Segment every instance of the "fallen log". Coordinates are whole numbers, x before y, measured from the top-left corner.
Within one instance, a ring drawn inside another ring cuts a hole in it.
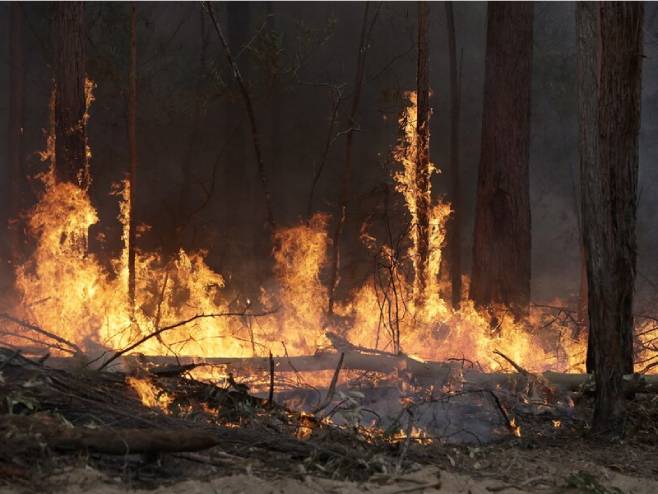
[[[405,355],[369,354],[356,351],[345,352],[341,368],[345,370],[372,372],[396,375],[423,384],[443,385],[457,369],[462,368],[458,363],[424,362]],[[120,362],[122,371],[127,372],[150,370],[157,375],[175,375],[196,367],[211,366],[225,366],[227,371],[237,376],[258,373],[268,374],[270,370],[270,357],[229,357],[147,356],[139,354],[122,355]],[[273,357],[275,373],[299,373],[323,371],[333,371],[337,368],[340,358],[340,352],[324,352],[308,356]],[[549,384],[568,391],[579,391],[592,380],[590,375],[586,374],[547,371],[536,375],[543,376]],[[484,373],[474,369],[462,369],[465,384],[482,387],[504,385],[520,374],[503,372]],[[658,375],[630,375],[623,376],[625,385],[628,391],[658,394]],[[72,358],[51,358],[48,363],[57,367],[66,367],[72,364]]]
[[[434,381],[443,381],[448,377],[454,365],[436,362],[423,362],[404,355],[367,354],[358,352],[345,352],[341,367],[345,370],[354,370],[392,374],[405,374],[409,377],[424,378],[430,378]],[[242,357],[224,358],[218,357],[206,358],[184,357],[129,355],[123,357],[125,366],[129,369],[142,369],[150,365],[156,368],[195,365],[199,367],[204,366],[225,366],[230,373],[239,374],[268,373],[270,369],[270,357]],[[309,356],[273,357],[275,373],[296,373],[335,370],[341,358],[340,353],[326,352]]]
[[[347,352],[344,356],[341,368],[345,370],[355,370],[393,374],[403,373],[408,377],[437,384],[445,382],[451,373],[458,365],[454,363],[431,362],[423,362],[404,355],[366,354],[358,352]],[[269,357],[217,358],[176,357],[160,356],[139,356],[125,356],[135,367],[151,364],[158,367],[177,365],[183,366],[226,365],[228,371],[238,373],[269,372]],[[273,357],[276,372],[290,373],[295,372],[335,371],[342,354],[326,352],[311,356]],[[571,391],[578,391],[592,379],[591,375],[580,373],[563,373],[551,371],[536,374],[544,377],[550,384]],[[476,385],[503,385],[519,374],[516,373],[498,372],[486,373],[471,369],[463,369],[464,382]],[[651,393],[658,393],[658,375],[645,375],[629,374],[624,377],[625,386],[638,392]]]
[[[311,457],[325,461],[338,459],[349,462],[355,468],[367,467],[362,449],[338,442],[324,443],[308,440],[302,441],[286,434],[263,428],[253,429],[213,427],[178,428],[170,430],[151,428],[144,429],[100,427],[92,429],[85,427],[72,427],[59,421],[56,417],[45,414],[28,415],[0,415],[0,433],[3,438],[3,446],[0,457],[5,453],[26,455],[36,455],[44,453],[44,447],[63,454],[81,452],[111,455],[174,453],[199,451],[218,446],[225,448],[231,447],[235,454],[248,458],[252,457],[255,449],[286,454],[293,458],[306,458]]]
[[[9,444],[13,442],[22,443],[30,442],[31,438],[43,443],[52,450],[64,453],[82,451],[113,455],[185,452],[204,450],[217,445],[222,441],[220,436],[201,429],[185,429],[171,430],[100,428],[72,427],[62,424],[52,417],[33,415],[24,416],[18,415],[1,415],[0,420],[0,429]]]

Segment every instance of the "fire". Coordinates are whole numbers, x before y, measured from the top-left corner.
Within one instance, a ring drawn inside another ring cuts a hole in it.
[[[522,437],[521,427],[517,424],[515,419],[513,416],[510,420],[509,426],[514,436],[519,438]]]
[[[414,274],[419,272],[418,239],[418,228],[417,205],[418,200],[422,195],[427,203],[431,204],[431,181],[429,190],[423,191],[418,190],[418,180],[416,166],[416,156],[418,152],[418,145],[416,124],[417,120],[417,93],[412,91],[405,94],[410,104],[405,108],[399,121],[403,134],[393,153],[394,158],[403,168],[393,174],[396,191],[403,195],[411,221],[409,234],[412,244],[408,251],[408,255],[412,262]],[[444,302],[438,296],[439,288],[438,283],[441,260],[441,249],[445,236],[445,224],[450,212],[449,204],[439,202],[431,207],[429,222],[430,226],[429,239],[429,260],[427,268],[427,279],[428,283],[423,294],[418,293],[421,289],[417,277],[414,278],[413,293],[413,300],[423,299],[429,296],[434,299],[422,308],[435,309]],[[439,172],[435,164],[430,163],[428,173],[430,179],[433,174]],[[433,315],[427,314],[428,318]]]
[[[126,380],[127,384],[135,391],[144,406],[151,408],[159,408],[167,414],[169,410],[169,406],[173,403],[173,398],[146,379],[142,379],[134,377],[128,377]]]
[[[30,260],[17,269],[17,289],[20,296],[20,316],[76,344],[92,356],[121,349],[163,327],[203,314],[232,314],[238,317],[203,317],[149,339],[134,350],[147,355],[189,355],[201,357],[232,357],[310,354],[328,343],[323,333],[327,288],[320,279],[330,246],[327,215],[317,214],[306,223],[275,231],[273,253],[278,290],[264,291],[257,305],[273,310],[257,317],[250,302],[236,309],[225,297],[225,278],[207,265],[204,252],[191,253],[181,250],[170,258],[154,252],[136,251],[136,300],[134,317],[128,299],[128,255],[126,249],[107,268],[88,247],[88,231],[99,219],[85,189],[54,180],[54,134],[50,134],[43,159],[50,162],[50,171],[42,175],[43,193],[29,215],[29,229],[36,245]],[[393,155],[402,167],[393,176],[397,192],[402,194],[411,220],[410,247],[402,254],[363,229],[363,244],[378,256],[380,269],[334,311],[346,323],[334,329],[354,345],[413,354],[428,361],[457,358],[488,371],[509,367],[493,353],[497,349],[530,371],[553,369],[581,370],[585,359],[584,335],[574,340],[567,328],[555,325],[533,334],[532,328],[543,327],[545,315],[533,310],[527,320],[519,323],[502,311],[497,325],[493,328],[489,317],[466,300],[456,312],[441,296],[438,273],[450,204],[438,202],[432,206],[427,290],[420,306],[415,306],[416,237],[413,233],[416,195],[413,162],[415,141],[416,94],[408,94],[409,104],[400,121],[404,135]],[[123,227],[123,241],[126,246],[130,211],[128,182],[114,187],[121,204],[118,220]],[[147,395],[148,382],[132,381],[143,400]]]
[[[584,362],[584,339],[573,340],[559,332],[547,330],[541,335],[534,335],[526,329],[543,325],[542,318],[546,316],[536,310],[525,323],[516,322],[503,312],[497,327],[492,328],[490,317],[475,308],[470,301],[463,302],[460,310],[456,311],[440,296],[439,269],[441,262],[441,250],[445,236],[445,225],[450,213],[450,205],[440,201],[432,207],[428,275],[428,289],[421,306],[415,307],[417,284],[404,275],[404,268],[392,246],[378,243],[376,238],[362,230],[362,239],[370,250],[376,252],[388,273],[375,273],[371,281],[356,291],[352,300],[342,307],[342,314],[352,316],[354,323],[348,332],[348,339],[359,346],[397,351],[396,345],[381,335],[399,335],[399,345],[407,354],[411,353],[428,360],[442,360],[462,357],[486,370],[505,368],[507,364],[497,359],[493,352],[498,349],[527,369],[544,370],[548,368],[581,369]],[[414,274],[417,269],[417,244],[415,231],[417,190],[415,172],[416,138],[416,93],[407,93],[409,104],[399,120],[403,135],[394,152],[394,157],[402,167],[392,175],[398,192],[403,196],[411,223],[409,236],[411,243],[407,253]],[[438,171],[437,165],[432,165],[432,172]]]

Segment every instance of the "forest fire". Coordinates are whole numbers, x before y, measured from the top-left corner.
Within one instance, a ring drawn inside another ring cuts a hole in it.
[[[425,360],[442,361],[452,358],[464,358],[491,372],[508,366],[493,352],[498,349],[522,366],[533,371],[556,370],[583,371],[585,340],[571,338],[566,328],[557,325],[534,335],[528,328],[539,326],[545,314],[538,310],[527,322],[516,322],[512,316],[502,316],[498,327],[492,328],[489,316],[469,303],[454,311],[442,297],[438,280],[445,226],[451,206],[443,202],[432,206],[430,220],[430,251],[425,268],[429,282],[419,294],[416,229],[409,230],[410,246],[400,261],[393,261],[392,247],[363,232],[364,241],[390,262],[397,262],[387,286],[382,286],[377,273],[353,294],[353,298],[338,305],[336,312],[342,320],[342,327],[327,326],[318,303],[328,296],[321,279],[321,272],[326,266],[328,245],[327,215],[315,214],[308,223],[278,230],[274,235],[275,272],[280,288],[274,293],[264,292],[258,306],[273,309],[266,313],[256,313],[249,302],[239,314],[231,310],[223,295],[224,278],[206,265],[202,253],[189,254],[181,250],[175,258],[166,260],[156,253],[138,252],[136,258],[136,300],[133,314],[128,293],[128,265],[129,183],[118,184],[115,193],[121,202],[119,221],[123,227],[124,248],[120,257],[111,261],[112,273],[87,249],[89,228],[99,219],[85,191],[69,183],[54,182],[52,164],[50,172],[43,177],[44,193],[29,215],[29,227],[37,243],[33,257],[17,269],[17,284],[22,296],[18,316],[61,337],[96,359],[103,352],[117,351],[160,329],[195,316],[204,316],[151,338],[133,350],[146,355],[183,355],[201,357],[242,357],[274,355],[311,355],[328,344],[323,328],[338,332],[352,344],[371,349],[392,352],[401,350]],[[412,226],[415,222],[416,177],[414,172],[416,95],[409,93],[409,105],[400,119],[402,136],[394,154],[401,168],[393,177],[409,211]],[[384,317],[384,306],[395,295],[399,313],[394,317]],[[411,276],[404,265],[406,258],[412,262]],[[51,160],[52,149],[42,155]]]
[[[202,2],[198,24],[191,31],[184,20],[156,51],[137,33],[156,24],[141,4],[96,7],[95,31],[126,21],[125,32],[99,43],[85,24],[85,2],[56,3],[47,14],[55,41],[43,103],[35,114],[46,146],[27,167],[26,149],[40,148],[37,138],[24,139],[24,111],[11,100],[6,243],[0,244],[0,272],[5,290],[0,300],[0,433],[9,446],[0,453],[0,475],[26,479],[35,490],[50,491],[47,476],[78,463],[118,477],[117,483],[158,486],[166,479],[217,475],[302,478],[305,484],[348,480],[371,492],[440,491],[443,481],[435,467],[423,481],[407,477],[436,464],[444,472],[482,471],[506,483],[488,491],[539,485],[544,477],[512,481],[528,450],[550,447],[571,455],[592,450],[591,440],[655,453],[658,442],[658,319],[651,303],[635,298],[638,270],[638,186],[643,7],[620,4],[580,4],[575,7],[577,131],[573,147],[579,168],[570,217],[558,207],[537,206],[530,162],[539,161],[530,122],[537,120],[537,67],[545,63],[533,50],[537,25],[531,3],[487,5],[480,109],[467,111],[470,122],[461,123],[462,92],[475,93],[463,80],[452,1],[445,4],[447,74],[439,78],[429,58],[434,37],[428,1],[412,8],[371,2],[364,3],[353,85],[337,83],[331,63],[317,73],[308,57],[331,46],[334,29],[353,30],[350,23],[321,25],[294,11],[296,25],[276,24],[275,11],[291,7],[268,5],[260,28],[253,32],[253,4]],[[559,269],[581,268],[565,283],[548,260],[537,278],[534,265],[549,248],[535,243],[556,219],[535,218],[534,207],[571,222],[577,254]],[[172,69],[151,72],[174,39],[190,37],[200,33],[198,81],[190,85],[189,59],[172,95],[157,93]],[[11,95],[23,100],[23,13],[34,8],[11,5]],[[411,49],[386,61],[388,48],[372,52],[380,27],[410,21]],[[290,97],[301,88],[329,93],[329,119]],[[569,465],[571,475],[549,485],[610,492]],[[173,116],[168,125],[145,124],[161,112]],[[482,129],[478,139],[464,135],[465,124]],[[316,492],[343,491],[343,486],[327,484]],[[321,138],[320,153],[312,160],[312,143]],[[302,122],[300,107],[314,116]],[[449,111],[442,106],[449,86]],[[499,463],[509,450],[515,459]],[[241,486],[235,492],[263,490]]]

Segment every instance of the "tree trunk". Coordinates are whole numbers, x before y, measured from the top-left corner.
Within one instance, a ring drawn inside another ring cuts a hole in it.
[[[612,2],[608,3],[578,3],[577,7],[580,140],[580,157],[583,233],[587,261],[589,333],[592,344],[596,385],[593,432],[610,437],[623,436],[625,413],[623,375],[633,370],[632,338],[633,334],[632,307],[636,265],[636,221],[642,51],[643,3]]]
[[[459,130],[460,122],[461,92],[460,67],[458,67],[453,5],[452,0],[445,3],[449,47],[450,65],[450,94],[451,98],[450,109],[450,157],[449,161],[450,179],[450,199],[452,207],[452,213],[447,224],[447,257],[451,286],[451,298],[453,309],[459,309],[462,289],[461,278],[461,211],[460,168],[459,163],[460,159]]]
[[[247,123],[244,117],[244,111],[239,100],[231,98],[226,104],[225,134],[231,135],[227,165],[224,169],[224,182],[226,186],[226,197],[231,205],[236,206],[226,208],[230,212],[228,218],[232,238],[234,243],[232,253],[236,261],[244,257],[247,252],[250,257],[255,255],[252,241],[254,232],[250,232],[246,225],[251,225],[251,220],[254,216],[254,206],[253,202],[254,184],[250,177],[249,169],[245,165],[247,158]],[[247,2],[228,2],[226,6],[227,24],[227,38],[228,44],[233,54],[239,53],[248,41],[251,22],[251,4]],[[249,79],[248,67],[243,62],[241,72]],[[246,52],[243,57],[250,55]]]
[[[578,154],[580,164],[581,200],[581,210],[584,215],[586,195],[584,188],[587,179],[586,170],[594,169],[598,166],[599,156],[599,109],[598,105],[599,97],[599,33],[598,8],[592,3],[583,3],[576,7],[576,24],[578,79]],[[579,297],[578,316],[584,320],[589,320],[588,309],[588,262],[587,247],[584,236],[585,224],[585,217],[581,216],[581,238],[583,243],[581,249],[580,292]],[[594,372],[594,338],[588,337],[587,342],[587,355],[585,365],[588,373]]]
[[[579,326],[579,334],[583,329],[589,333],[588,314],[587,258],[581,232],[580,238],[581,242],[580,257],[579,290],[577,319]],[[594,357],[592,343],[592,339],[588,338],[586,354],[586,373],[594,373]],[[579,146],[583,145],[579,142]]]
[[[138,157],[137,150],[136,127],[137,103],[137,58],[136,35],[136,6],[134,2],[131,2],[130,19],[130,31],[131,35],[130,44],[129,98],[128,105],[128,125],[130,156],[130,163],[129,186],[130,195],[129,200],[130,205],[129,218],[128,247],[128,291],[131,314],[134,318],[135,300],[135,254],[136,232],[135,202],[136,194],[137,165]]]
[[[430,230],[429,225],[431,210],[431,171],[429,145],[430,141],[430,129],[429,122],[430,116],[429,95],[429,47],[428,42],[429,20],[429,3],[425,1],[418,1],[417,74],[417,110],[416,133],[416,189],[417,193],[416,202],[416,219],[417,223],[415,231],[416,235],[417,256],[416,267],[416,304],[421,306],[427,296],[426,291],[428,284],[427,276],[430,248]]]
[[[526,312],[530,297],[531,261],[531,225],[529,195],[529,158],[532,58],[533,3],[489,2],[488,7],[488,24],[481,154],[478,176],[473,256],[473,268],[470,296],[478,306],[502,304],[512,309],[517,316]]]
[[[84,12],[83,2],[57,2],[54,7],[54,54],[56,142],[55,146],[56,176],[58,180],[74,183],[86,188],[89,183],[86,152],[86,139],[85,118],[86,105],[85,98],[85,67]]]
[[[21,198],[24,190],[25,174],[23,160],[24,145],[23,136],[25,99],[24,94],[24,81],[25,77],[23,31],[23,10],[19,2],[11,2],[10,7],[9,45],[10,67],[10,85],[9,108],[8,137],[8,185],[7,224],[17,218],[21,210]],[[19,262],[20,256],[22,239],[17,225],[11,225],[8,230],[9,234],[7,248],[8,260],[13,267]]]
[[[370,3],[366,2],[364,9],[357,59],[354,90],[352,98],[350,113],[347,120],[348,128],[346,136],[345,158],[341,183],[341,188],[339,206],[339,213],[332,236],[332,250],[330,262],[327,315],[327,322],[332,317],[335,300],[335,291],[339,281],[341,240],[346,220],[347,210],[350,195],[352,166],[352,152],[354,132],[357,125],[357,116],[365,73],[366,56],[368,49],[368,42],[371,31],[379,11],[379,6],[368,29],[368,20]]]

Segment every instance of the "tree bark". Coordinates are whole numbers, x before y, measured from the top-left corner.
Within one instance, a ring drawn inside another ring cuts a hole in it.
[[[86,188],[89,183],[87,166],[85,116],[86,109],[85,92],[85,51],[84,28],[84,2],[57,2],[54,7],[54,43],[55,101],[56,141],[55,145],[56,167],[56,176],[59,181],[71,182]]]
[[[135,206],[138,156],[137,151],[136,125],[137,107],[137,66],[136,25],[136,4],[131,1],[130,12],[130,62],[129,81],[128,124],[130,159],[129,188],[130,193],[129,200],[130,205],[129,218],[128,247],[128,292],[131,314],[134,318],[135,302],[135,286],[136,282],[135,273],[136,223]]]
[[[638,170],[643,23],[643,3],[612,2],[608,3],[578,3],[576,11],[578,37],[578,73],[580,136],[580,157],[583,233],[585,251],[587,258],[589,333],[592,344],[596,387],[593,432],[609,437],[621,437],[624,431],[625,405],[623,390],[623,375],[633,370],[632,338],[633,334],[632,304],[636,267],[636,223]]]
[[[460,73],[461,69],[458,65],[453,6],[453,2],[449,1],[445,3],[449,47],[450,67],[450,94],[451,98],[450,109],[450,156],[449,161],[450,179],[450,199],[452,207],[452,213],[447,224],[447,257],[451,287],[451,301],[454,309],[458,309],[460,305],[462,288],[461,277],[461,213],[460,158],[460,147],[459,136],[461,101],[461,88]]]
[[[428,266],[430,251],[430,230],[429,226],[431,210],[431,170],[429,146],[430,142],[429,67],[429,3],[425,1],[418,1],[417,78],[416,165],[416,219],[417,223],[415,231],[416,235],[417,256],[416,283],[416,303],[420,305],[425,301],[428,282]]]
[[[532,60],[533,4],[529,2],[489,2],[488,7],[488,24],[481,154],[478,176],[473,256],[473,267],[470,297],[479,306],[502,304],[512,309],[517,316],[526,312],[530,297],[531,261],[531,223],[529,197],[529,157]]]
[[[25,181],[25,173],[23,161],[24,145],[23,133],[25,100],[24,93],[25,72],[24,63],[23,20],[23,11],[20,2],[11,2],[10,7],[9,46],[10,66],[10,85],[8,135],[8,185],[7,224],[16,219],[21,211],[21,199]],[[8,231],[9,235],[7,247],[8,261],[14,266],[19,263],[22,239],[17,225],[10,225]]]

